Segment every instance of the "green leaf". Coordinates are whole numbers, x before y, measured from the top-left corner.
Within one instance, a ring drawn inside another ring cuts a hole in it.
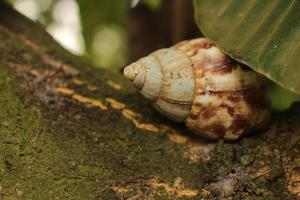
[[[194,0],[196,15],[196,20],[203,34],[214,42],[225,52],[230,56],[242,63],[243,63],[272,80],[278,84],[296,93],[300,94],[300,0]]]

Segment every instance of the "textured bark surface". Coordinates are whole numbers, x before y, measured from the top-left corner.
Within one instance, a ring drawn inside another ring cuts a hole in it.
[[[286,112],[274,113],[270,127],[263,132],[253,134],[233,143],[218,142],[214,143],[202,140],[194,136],[182,125],[169,122],[155,111],[148,102],[139,96],[133,88],[128,85],[121,75],[94,68],[86,60],[71,55],[57,45],[41,26],[30,21],[6,6],[0,4],[0,199],[243,199],[297,199],[300,194],[300,105],[296,104]]]

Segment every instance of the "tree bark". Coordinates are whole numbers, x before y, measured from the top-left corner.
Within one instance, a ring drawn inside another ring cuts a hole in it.
[[[289,110],[279,113],[274,113],[269,128],[262,132],[254,133],[235,142],[229,143],[221,141],[209,142],[192,135],[183,125],[170,122],[158,114],[145,99],[141,98],[137,93],[121,75],[93,67],[86,59],[73,56],[56,44],[40,25],[32,22],[9,7],[0,3],[0,182],[0,199],[247,199],[297,199],[300,194],[300,124],[300,104],[294,104]]]

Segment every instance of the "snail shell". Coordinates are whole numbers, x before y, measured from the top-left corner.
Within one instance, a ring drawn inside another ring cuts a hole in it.
[[[194,39],[195,40],[184,41],[176,45],[169,48],[158,50],[147,56],[128,66],[124,70],[124,74],[127,79],[131,80],[133,84],[140,92],[144,96],[152,101],[156,109],[165,116],[170,119],[179,122],[185,122],[186,126],[198,135],[211,139],[216,139],[223,138],[227,140],[234,140],[238,138],[242,135],[252,131],[261,129],[265,127],[270,117],[270,109],[264,86],[264,78],[260,75],[249,68],[235,61],[223,53],[210,41],[204,38]]]

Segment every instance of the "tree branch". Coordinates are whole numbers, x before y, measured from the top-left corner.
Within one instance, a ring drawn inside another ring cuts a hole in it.
[[[200,139],[190,133],[183,125],[170,122],[158,114],[146,100],[140,97],[121,75],[95,68],[84,59],[72,55],[59,47],[40,25],[32,22],[0,2],[0,159],[0,199],[148,199],[166,198],[175,199],[232,199],[269,197],[275,199],[295,199],[300,193],[299,151],[300,129],[300,105],[295,105],[287,111],[280,113],[274,113],[272,121],[268,129],[263,132],[252,134],[234,143],[225,143],[221,141],[214,143]]]

